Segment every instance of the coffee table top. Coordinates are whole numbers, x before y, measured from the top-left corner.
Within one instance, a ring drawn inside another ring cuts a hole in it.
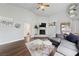
[[[39,39],[35,40],[31,41],[33,42],[27,43],[26,42],[27,47],[30,52],[32,56],[46,56],[50,55],[50,54],[53,50],[55,47],[56,46],[52,45],[52,43],[48,40],[43,41]]]

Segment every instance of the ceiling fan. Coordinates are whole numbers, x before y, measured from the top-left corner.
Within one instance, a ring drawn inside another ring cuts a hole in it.
[[[37,3],[37,9],[39,9],[43,11],[50,6],[49,5],[48,3]]]

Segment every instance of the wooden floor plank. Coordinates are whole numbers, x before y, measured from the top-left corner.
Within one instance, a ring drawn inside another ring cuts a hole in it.
[[[6,44],[2,45],[0,45],[0,56],[30,56],[31,55],[25,44],[25,40],[22,40],[18,41]]]

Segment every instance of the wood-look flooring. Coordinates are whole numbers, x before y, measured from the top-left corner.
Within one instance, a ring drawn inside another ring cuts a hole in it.
[[[0,45],[0,56],[31,56],[31,55],[25,44],[25,40],[22,40],[18,41],[6,44],[2,45]]]

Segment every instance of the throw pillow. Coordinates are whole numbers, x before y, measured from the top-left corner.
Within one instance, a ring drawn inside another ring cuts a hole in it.
[[[74,43],[76,43],[79,39],[79,37],[78,36],[71,33],[67,36],[66,35],[66,40],[70,41]]]

